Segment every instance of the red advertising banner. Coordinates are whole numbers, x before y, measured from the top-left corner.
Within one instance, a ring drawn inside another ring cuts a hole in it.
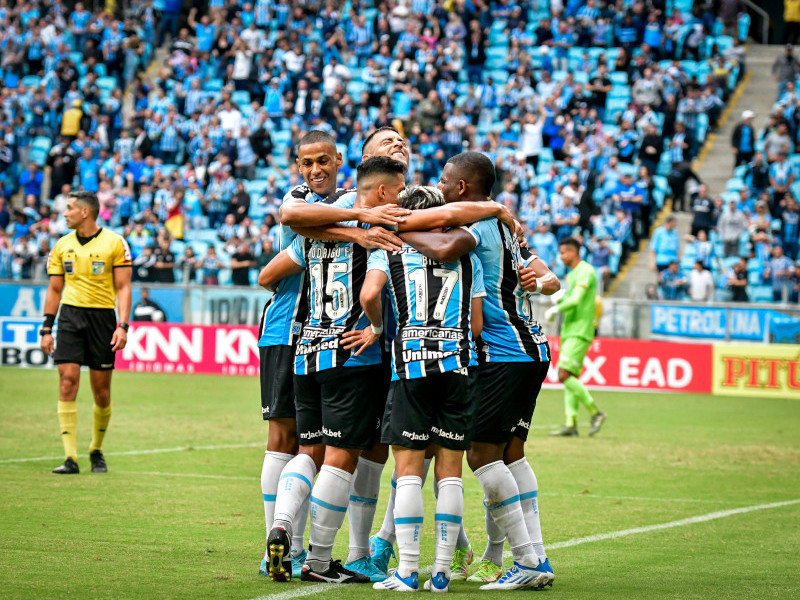
[[[129,333],[127,347],[117,356],[116,368],[129,371],[221,374],[232,375],[257,375],[259,368],[257,328],[249,326],[189,325],[161,323],[133,324]],[[712,344],[689,344],[621,339],[595,339],[585,359],[581,381],[592,387],[638,389],[711,393],[712,385]],[[557,384],[558,338],[550,338],[553,365],[548,376],[548,383]]]
[[[131,323],[126,347],[117,357],[115,367],[121,370],[146,372],[223,374],[228,375],[259,375],[258,332],[257,327],[251,326],[190,325],[161,323]]]
[[[712,344],[685,344],[627,339],[597,338],[592,344],[584,362],[584,369],[579,379],[588,386],[599,387],[711,393],[712,383]],[[552,364],[546,383],[558,383],[557,369],[559,338],[550,338],[552,357]]]

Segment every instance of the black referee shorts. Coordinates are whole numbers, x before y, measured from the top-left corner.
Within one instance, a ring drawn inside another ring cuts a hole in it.
[[[59,364],[77,364],[86,366],[94,370],[113,370],[115,361],[115,353],[112,349],[111,342],[116,327],[117,319],[114,309],[86,308],[62,304],[58,319],[57,336],[55,342],[54,363]]]
[[[295,359],[295,348],[286,344],[265,347],[259,347],[260,363],[260,378],[262,415],[264,420],[276,418],[296,418],[295,399],[293,380],[293,375]]]
[[[523,440],[527,440],[538,395],[547,374],[550,362],[487,362],[470,369],[475,410],[475,421],[472,441],[494,444],[507,444],[514,435]]]

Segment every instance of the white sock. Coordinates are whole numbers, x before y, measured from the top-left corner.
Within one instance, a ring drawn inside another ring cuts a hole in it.
[[[346,511],[350,487],[353,475],[346,471],[323,464],[311,494],[311,520],[308,561],[319,561],[327,565],[331,559],[332,550],[336,535],[343,523]]]
[[[272,526],[274,519],[275,504],[279,479],[282,471],[285,466],[293,457],[294,455],[276,452],[266,451],[263,463],[261,475],[261,486],[264,505],[266,531],[267,537]]]
[[[393,471],[392,474],[390,494],[383,522],[377,536],[393,544],[396,538],[395,533],[394,513],[396,490],[396,471]],[[432,459],[424,459],[423,475],[421,479],[423,485],[425,483]]]
[[[379,494],[383,464],[360,457],[352,481],[348,506],[349,522],[349,553],[346,562],[351,562],[369,555],[369,537],[376,509],[378,494]]]
[[[469,540],[464,529],[463,522],[463,518],[461,524],[460,524],[457,538],[455,547],[459,549],[463,548],[467,548],[469,545]],[[439,485],[439,481],[434,477],[434,494],[438,501]],[[462,496],[463,494],[463,486],[462,488]]]
[[[544,546],[539,515],[538,498],[538,483],[534,472],[526,458],[522,458],[508,466],[518,486],[520,497],[520,502],[526,526],[535,551],[540,562],[544,562],[547,558]]]
[[[447,477],[438,482],[438,496],[436,505],[435,522],[436,547],[434,564],[431,572],[434,575],[441,572],[449,579],[451,575],[450,567],[458,538],[458,532],[463,520],[463,485],[460,477]]]
[[[476,469],[474,473],[484,491],[485,499],[485,504],[499,530],[504,532],[509,542],[514,560],[526,566],[535,566],[539,564],[532,546],[519,501],[519,491],[513,476],[508,468],[502,461],[497,461]]]
[[[291,543],[292,547],[291,554],[292,558],[299,555],[305,550],[304,541],[304,536],[308,520],[310,505],[310,499],[307,495],[299,509],[294,519]]]
[[[283,527],[291,534],[294,520],[303,502],[309,496],[316,472],[316,467],[312,458],[304,454],[299,454],[290,460],[284,468],[280,476],[275,505],[273,527],[278,526]]]
[[[395,532],[394,513],[397,481],[396,480],[396,470],[393,470],[391,478],[391,485],[390,494],[383,522],[377,536],[393,544],[395,540]]]
[[[398,574],[402,577],[409,577],[411,573],[419,571],[420,548],[420,534],[424,516],[424,511],[422,493],[422,478],[415,476],[405,476],[397,479],[396,500],[394,511],[394,518],[398,551]]]
[[[484,560],[488,560],[497,565],[502,566],[503,562],[503,551],[505,539],[505,534],[497,525],[494,521],[488,508],[484,505],[485,513],[485,520],[487,535],[487,543],[485,551],[482,558]]]

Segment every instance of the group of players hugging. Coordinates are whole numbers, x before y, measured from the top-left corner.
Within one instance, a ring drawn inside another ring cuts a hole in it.
[[[437,187],[405,187],[409,153],[407,141],[393,128],[380,128],[365,139],[355,190],[337,189],[337,174],[342,161],[333,138],[321,131],[310,131],[299,143],[297,164],[305,182],[288,193],[281,208],[281,252],[259,274],[259,285],[275,292],[263,311],[260,340],[262,413],[269,422],[268,443],[261,476],[268,542],[260,572],[274,581],[300,580],[336,583],[372,583],[375,590],[416,591],[419,585],[421,533],[424,514],[422,487],[434,459],[435,559],[424,589],[446,593],[452,580],[468,578],[488,590],[538,588],[553,584],[554,576],[544,549],[537,505],[538,483],[523,451],[536,401],[552,358],[547,340],[532,312],[531,295],[558,292],[561,283],[548,267],[519,243],[513,215],[489,197],[495,182],[494,164],[479,152],[465,152],[449,159]],[[474,556],[463,527],[463,453],[483,490],[488,544],[476,571],[467,577]],[[395,464],[387,510],[380,531],[370,538],[383,469],[391,446]],[[345,564],[332,560],[332,548],[347,511],[349,515],[349,552]],[[511,568],[502,569],[505,540],[514,559]],[[308,552],[302,539],[310,510],[311,519]],[[397,542],[397,568],[388,569]]]

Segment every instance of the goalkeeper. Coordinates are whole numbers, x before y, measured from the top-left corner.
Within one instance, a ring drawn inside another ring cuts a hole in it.
[[[590,437],[598,432],[606,418],[606,414],[599,410],[588,390],[578,379],[583,367],[583,360],[594,338],[595,330],[595,319],[596,275],[593,267],[580,258],[580,244],[575,238],[565,238],[558,244],[561,260],[570,271],[566,277],[568,291],[556,304],[545,312],[545,319],[551,323],[559,312],[563,314],[558,365],[558,378],[565,388],[565,401],[566,423],[565,427],[551,434],[558,436],[578,436],[577,419],[579,404],[585,405],[591,416]]]

